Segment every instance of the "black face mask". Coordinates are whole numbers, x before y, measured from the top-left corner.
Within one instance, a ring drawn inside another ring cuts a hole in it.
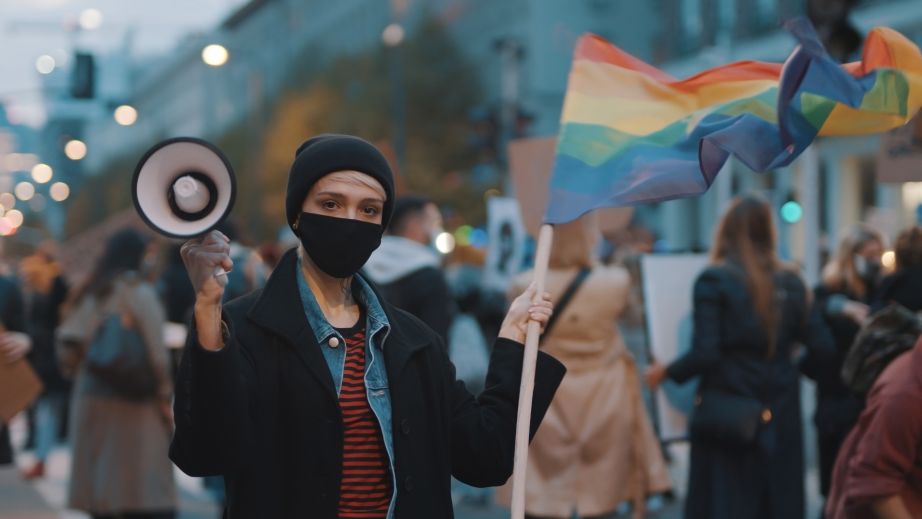
[[[383,229],[380,224],[374,224],[353,219],[337,218],[318,214],[301,212],[298,222],[297,232],[304,249],[320,270],[335,278],[346,278],[355,274],[365,263],[373,252],[380,245]]]

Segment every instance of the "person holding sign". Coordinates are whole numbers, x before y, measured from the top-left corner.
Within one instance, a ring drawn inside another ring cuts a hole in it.
[[[358,271],[379,244],[394,207],[394,180],[386,159],[372,144],[353,136],[323,135],[307,140],[297,151],[289,174],[285,218],[302,243],[285,254],[263,289],[222,306],[222,278],[214,276],[215,268],[232,269],[227,239],[216,231],[185,243],[182,253],[196,293],[193,325],[178,376],[175,405],[176,430],[170,456],[181,469],[192,476],[225,475],[228,518],[351,517],[376,518],[452,518],[451,476],[474,486],[502,485],[512,473],[517,407],[528,321],[546,324],[553,310],[548,297],[529,288],[513,302],[495,343],[484,392],[475,397],[458,380],[439,336],[417,319],[390,305]],[[538,357],[531,434],[535,432],[566,370],[550,355]]]
[[[31,348],[31,341],[28,335],[24,333],[25,327],[23,311],[24,306],[22,293],[17,285],[12,281],[4,277],[0,277],[0,362],[9,367],[23,359]],[[0,423],[0,465],[13,464],[13,455],[8,426],[4,423]],[[0,398],[12,398],[17,401],[10,405],[17,405],[13,412],[17,409],[20,398],[14,394],[20,387],[6,389]]]

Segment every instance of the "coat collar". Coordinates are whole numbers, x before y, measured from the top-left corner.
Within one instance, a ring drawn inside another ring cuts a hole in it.
[[[262,292],[247,314],[252,322],[286,339],[309,371],[315,376],[334,399],[338,399],[331,374],[303,309],[296,276],[298,258],[296,248],[286,252],[269,278]],[[403,369],[414,353],[431,345],[431,335],[414,328],[409,319],[381,298],[379,291],[367,279],[363,279],[379,302],[391,327],[384,348],[386,368],[391,382]]]

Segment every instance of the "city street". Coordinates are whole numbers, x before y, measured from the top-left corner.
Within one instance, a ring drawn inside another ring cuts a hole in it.
[[[8,467],[0,469],[0,519],[88,519],[86,514],[65,509],[70,458],[68,450],[62,446],[54,450],[49,460],[47,477],[31,484],[21,480],[17,468]],[[180,509],[177,519],[214,519],[220,517],[219,511],[201,485],[200,479],[191,478],[175,470],[180,498]],[[492,503],[492,492],[488,491],[486,499],[461,497],[463,492],[458,484],[454,493],[456,519],[504,519],[509,517],[509,511]],[[677,519],[681,517],[681,503],[675,502],[666,504],[659,500],[653,500],[648,518],[653,519]],[[23,424],[21,420],[13,426],[14,444],[21,445]],[[23,467],[31,462],[31,454],[23,453],[18,456],[17,463]],[[629,517],[629,514],[615,514],[612,518]],[[674,466],[672,472],[679,476],[678,466]]]

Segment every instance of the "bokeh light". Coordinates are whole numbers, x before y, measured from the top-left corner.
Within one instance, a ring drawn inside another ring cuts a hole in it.
[[[77,139],[72,139],[66,143],[64,150],[67,157],[72,160],[81,160],[87,155],[87,147],[85,143]]]
[[[31,171],[31,175],[34,181],[40,184],[44,184],[51,180],[53,174],[53,170],[48,164],[41,163],[34,166]]]
[[[881,263],[885,269],[891,270],[895,268],[896,264],[896,259],[894,251],[887,251],[882,254]]]
[[[137,110],[133,107],[129,105],[120,105],[114,110],[113,116],[116,122],[120,125],[125,126],[129,126],[133,124],[137,121],[138,115]]]
[[[470,245],[477,248],[485,248],[488,244],[488,233],[483,229],[477,228],[472,230],[470,234]]]
[[[102,13],[98,9],[90,8],[82,11],[79,16],[79,24],[82,29],[89,31],[98,29],[102,25],[103,19]]]
[[[23,201],[28,201],[34,196],[35,192],[35,188],[31,183],[26,181],[22,181],[15,186],[14,191],[17,198]]]
[[[11,193],[2,193],[0,196],[0,204],[7,210],[14,208],[16,203],[16,197]]]
[[[471,234],[474,228],[469,225],[462,225],[456,229],[454,235],[457,245],[463,246],[467,246],[471,245]]]
[[[69,197],[70,192],[70,188],[66,183],[62,182],[57,182],[51,185],[49,192],[52,199],[57,202],[61,202],[65,200]]]
[[[392,47],[394,47],[401,44],[405,36],[405,30],[400,24],[392,23],[386,27],[382,33],[382,40],[385,45]]]
[[[56,64],[55,59],[51,56],[46,54],[40,56],[36,59],[35,66],[37,71],[42,74],[45,75],[49,74],[55,70]]]
[[[18,210],[14,209],[9,211],[5,214],[3,218],[7,220],[13,228],[18,228],[23,224],[24,218],[23,213]]]
[[[211,66],[216,67],[224,65],[229,60],[229,52],[224,46],[216,44],[211,44],[203,48],[201,56],[204,63]]]
[[[792,200],[787,202],[781,207],[780,213],[783,221],[789,224],[794,224],[800,221],[803,215],[803,210],[801,206],[798,202]]]
[[[435,245],[437,250],[443,254],[449,254],[454,250],[455,246],[455,241],[454,237],[451,233],[445,232],[441,232],[437,237],[435,241]]]

